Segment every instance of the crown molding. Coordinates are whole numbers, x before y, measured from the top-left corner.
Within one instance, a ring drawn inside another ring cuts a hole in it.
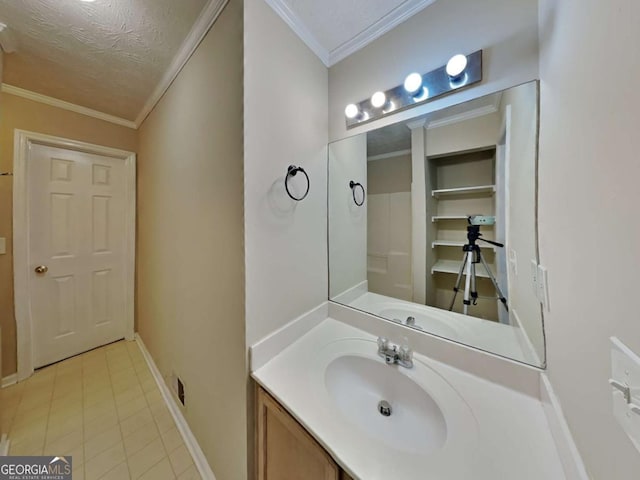
[[[320,59],[326,66],[330,67],[364,47],[420,11],[435,2],[437,0],[407,0],[399,6],[355,36],[332,51],[328,51],[311,32],[304,23],[291,9],[285,0],[264,0]]]
[[[228,0],[209,0],[200,14],[191,30],[166,71],[154,90],[148,98],[145,104],[135,120],[136,128],[140,126],[156,105],[171,85],[182,69],[193,54],[208,32],[228,2]]]
[[[264,0],[314,53],[323,63],[327,67],[331,66],[329,51],[323,47],[302,21],[291,9],[284,0]]]
[[[364,47],[405,21],[425,8],[436,2],[436,0],[408,0],[403,3],[376,22],[346,42],[330,52],[329,57],[329,67],[335,64]]]
[[[1,92],[17,96],[34,101],[94,118],[129,128],[136,129],[137,125],[135,122],[119,117],[85,107],[41,94],[14,86],[3,83],[1,86]]]
[[[426,127],[426,118],[418,118],[420,119],[410,121],[406,123],[407,128],[411,130],[422,128]]]
[[[427,124],[426,129],[432,129],[442,127],[469,120],[479,117],[495,113],[499,110],[498,106],[494,104],[473,109],[469,111],[432,121]]]

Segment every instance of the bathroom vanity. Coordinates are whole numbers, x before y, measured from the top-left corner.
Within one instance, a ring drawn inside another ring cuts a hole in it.
[[[494,371],[486,377],[428,357],[422,353],[431,346],[419,337],[424,335],[407,328],[364,318],[361,313],[343,306],[323,306],[326,317],[321,312],[299,319],[252,348],[252,376],[257,383],[257,457],[259,478],[348,478],[370,480],[390,478],[468,480],[517,478],[521,480],[566,479],[540,398],[538,372],[529,367],[508,364],[503,372],[497,374],[491,363],[503,359],[493,358],[487,362],[478,357],[474,369]],[[394,344],[406,343],[412,348],[413,368],[388,363],[378,352],[378,336],[385,336]],[[448,350],[466,363],[476,352],[456,350],[457,346]],[[384,415],[380,408],[381,400],[389,403],[391,415]],[[446,349],[433,349],[440,356]],[[294,335],[300,335],[292,343],[288,343]]]
[[[262,388],[258,386],[257,397],[257,439],[258,479],[267,479],[304,478],[310,480],[352,480],[350,476],[339,466],[325,450],[281,405]]]
[[[328,145],[328,205],[329,301],[251,347],[251,372],[256,385],[256,456],[258,479],[346,479],[379,480],[392,478],[454,480],[562,480],[571,477],[562,440],[562,415],[548,405],[553,395],[544,377],[545,353],[543,322],[544,291],[531,278],[538,278],[537,225],[537,162],[538,82],[532,82],[338,141]]]

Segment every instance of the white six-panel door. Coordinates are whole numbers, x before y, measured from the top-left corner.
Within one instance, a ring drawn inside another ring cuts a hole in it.
[[[126,217],[125,213],[126,173],[123,160],[48,146],[31,144],[27,161],[29,244],[29,305],[32,322],[34,368],[40,367],[125,337],[126,294]]]

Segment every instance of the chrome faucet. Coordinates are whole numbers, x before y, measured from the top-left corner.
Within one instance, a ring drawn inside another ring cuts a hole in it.
[[[377,341],[378,345],[378,355],[383,358],[388,365],[397,364],[406,368],[413,368],[413,354],[407,345],[399,347],[390,343],[385,337],[379,337]]]

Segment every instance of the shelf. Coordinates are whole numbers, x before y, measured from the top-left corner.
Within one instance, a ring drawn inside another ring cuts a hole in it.
[[[435,222],[449,220],[467,220],[468,216],[466,215],[461,215],[459,216],[433,216],[432,218],[432,222]]]
[[[476,186],[456,188],[432,190],[432,196],[438,198],[442,196],[453,195],[476,194],[494,194],[496,190],[495,185],[485,185],[481,186]]]
[[[450,260],[438,260],[434,265],[431,270],[431,274],[438,273],[458,274],[462,261],[462,256],[460,261]],[[482,278],[489,278],[482,264],[478,264],[476,267],[476,276]],[[492,270],[492,272],[495,276],[495,273],[492,265],[488,265]]]
[[[439,240],[438,240],[432,242],[432,249],[438,246],[451,247],[459,247],[459,248],[463,247],[466,242],[464,241]],[[483,241],[477,244],[480,245],[481,249],[490,249],[496,252],[496,247],[490,244],[485,244]]]
[[[432,216],[431,218],[433,223],[434,222],[444,221],[451,220],[467,220],[468,218],[471,214],[469,215],[442,215]],[[484,225],[482,226],[486,228],[492,227],[495,225]],[[472,215],[481,215],[476,213]]]

